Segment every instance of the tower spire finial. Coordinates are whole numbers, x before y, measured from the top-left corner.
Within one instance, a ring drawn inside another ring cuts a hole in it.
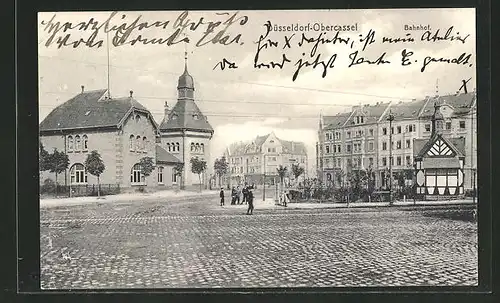
[[[185,61],[185,71],[187,71],[187,66],[188,56],[187,45],[189,40],[188,39],[186,34],[184,32],[184,48],[185,52],[184,50],[185,59],[184,57]]]

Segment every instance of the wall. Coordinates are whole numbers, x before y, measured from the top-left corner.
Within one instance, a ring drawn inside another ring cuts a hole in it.
[[[146,114],[137,112],[130,115],[125,121],[123,125],[122,131],[119,137],[114,139],[116,143],[115,156],[122,159],[122,163],[117,163],[118,172],[115,176],[116,180],[120,182],[123,187],[131,187],[130,176],[133,166],[139,162],[142,157],[152,157],[155,164],[156,164],[156,155],[155,128],[150,119],[148,119]],[[135,137],[139,136],[142,138],[147,137],[145,150],[138,150],[136,146],[133,151],[130,149],[129,142],[131,134]],[[157,186],[157,175],[155,170],[146,179],[146,185],[151,186]],[[136,118],[137,114],[140,118],[137,122]],[[121,149],[123,154],[118,153]]]

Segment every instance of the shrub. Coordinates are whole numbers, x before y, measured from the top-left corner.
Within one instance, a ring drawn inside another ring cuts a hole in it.
[[[43,193],[51,193],[55,192],[56,185],[54,181],[50,178],[48,178],[44,180],[43,184],[40,189],[40,192]]]

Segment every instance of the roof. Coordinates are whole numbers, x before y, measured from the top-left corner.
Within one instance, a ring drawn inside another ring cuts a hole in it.
[[[414,139],[413,152],[416,157],[426,157],[427,152],[439,138],[446,143],[456,153],[458,157],[463,157],[465,154],[465,138],[461,137],[457,138],[446,138],[439,134],[434,134],[428,139]]]
[[[423,160],[423,164],[425,168],[437,168],[435,169],[444,168],[459,168],[460,166],[459,160],[456,158],[424,158]]]
[[[364,106],[360,109],[364,116],[365,117],[364,122],[366,124],[376,123],[385,112],[390,104],[390,102],[386,102],[386,103],[381,102],[374,105],[366,105]]]
[[[212,127],[208,121],[206,116],[203,115],[199,108],[196,104],[194,100],[190,99],[179,99],[168,116],[168,119],[164,120],[163,121],[160,126],[160,130],[171,130],[186,129],[199,131],[212,132],[214,131]]]
[[[103,98],[107,90],[102,88],[101,90],[87,91],[80,93],[57,107],[40,123],[39,127],[40,131],[45,131],[84,128],[117,127],[132,108],[150,113],[145,107],[136,100],[131,97],[105,99]]]
[[[341,128],[344,124],[351,114],[351,112],[347,112],[349,113],[340,113],[336,115],[332,116],[323,116],[323,122],[324,128],[334,129],[337,128]]]
[[[185,69],[182,75],[179,77],[178,82],[178,89],[183,88],[187,88],[195,90],[194,89],[194,82],[193,78],[189,73],[187,69],[187,63],[185,63]]]
[[[158,145],[156,145],[156,162],[159,163],[165,163],[169,164],[182,163],[180,160],[168,152],[160,146]]]
[[[476,95],[475,91],[470,93],[464,93],[456,95],[448,95],[435,97],[422,108],[422,112],[421,117],[431,117],[434,112],[434,102],[438,102],[441,106],[446,105],[451,106],[454,110],[454,114],[463,114],[469,112],[472,107],[475,105]]]
[[[253,143],[258,148],[262,146],[262,145],[272,133],[268,134],[263,136],[257,136],[254,140],[245,142],[236,142],[231,144],[228,148],[229,155],[233,156],[236,155],[240,155],[244,154],[251,153],[250,149]],[[303,142],[289,141],[281,139],[275,137],[282,143],[283,149],[283,153],[290,153],[306,155],[307,153],[307,148]],[[256,152],[259,153],[259,151]]]
[[[417,119],[419,115],[421,110],[427,102],[428,98],[421,100],[415,100],[408,102],[400,102],[396,104],[391,105],[390,109],[390,113],[394,114],[394,120]],[[381,120],[387,119],[389,114],[388,110],[381,118]]]

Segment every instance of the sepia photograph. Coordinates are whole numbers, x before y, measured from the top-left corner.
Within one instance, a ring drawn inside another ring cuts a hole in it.
[[[474,8],[418,9],[183,11],[74,11],[38,13],[38,66],[40,253],[40,286],[42,290],[326,288],[478,286],[478,174],[476,64],[476,12]]]

